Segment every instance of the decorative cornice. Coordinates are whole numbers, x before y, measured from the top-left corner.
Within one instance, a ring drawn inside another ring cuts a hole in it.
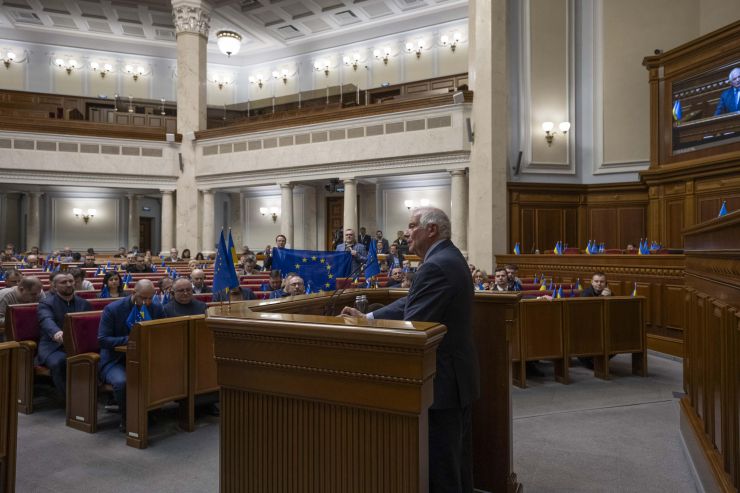
[[[198,34],[206,38],[208,37],[210,28],[210,12],[202,6],[190,5],[178,5],[173,8],[173,20],[177,34],[186,33]]]
[[[0,169],[0,183],[6,184],[13,183],[17,184],[85,186],[111,188],[164,189],[175,190],[177,178],[114,174],[79,173],[71,171],[58,172],[50,171],[33,171]]]

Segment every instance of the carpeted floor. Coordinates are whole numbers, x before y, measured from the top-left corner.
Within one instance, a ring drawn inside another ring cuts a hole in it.
[[[629,374],[628,357],[619,356],[612,361],[614,377],[610,382],[594,379],[585,368],[572,367],[573,384],[566,386],[555,383],[551,377],[551,366],[542,365],[548,377],[531,380],[527,390],[514,389],[514,442],[515,470],[527,493],[542,492],[696,492],[679,437],[677,400],[671,392],[681,391],[681,364],[652,355],[649,360],[650,378],[633,377]],[[200,493],[218,492],[219,419],[206,416],[198,419],[196,432],[187,433],[177,430],[174,408],[155,414],[149,449],[137,450],[126,446],[124,436],[117,429],[117,415],[101,412],[101,430],[94,436],[65,427],[63,410],[44,398],[37,400],[38,410],[30,416],[19,415],[17,489],[19,493],[113,492]]]

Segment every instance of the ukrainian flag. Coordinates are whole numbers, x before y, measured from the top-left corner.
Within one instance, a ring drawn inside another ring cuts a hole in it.
[[[634,286],[631,296],[633,297],[637,296],[637,284],[635,281]]]
[[[514,254],[516,255],[520,255],[520,245],[518,241],[515,245],[514,250]]]
[[[674,120],[680,123],[680,121],[682,118],[682,110],[680,100],[676,100],[673,105],[672,113],[673,115]]]

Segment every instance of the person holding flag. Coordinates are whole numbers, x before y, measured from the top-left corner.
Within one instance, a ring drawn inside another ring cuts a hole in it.
[[[125,353],[115,351],[115,347],[127,345],[130,332],[135,324],[142,321],[164,318],[165,314],[161,306],[152,303],[155,293],[155,288],[151,280],[143,279],[136,283],[133,294],[106,306],[101,317],[98,333],[98,341],[100,348],[100,379],[113,387],[114,394],[121,410],[121,421],[119,429],[125,433],[126,421],[126,401],[125,397],[126,383],[126,364]]]

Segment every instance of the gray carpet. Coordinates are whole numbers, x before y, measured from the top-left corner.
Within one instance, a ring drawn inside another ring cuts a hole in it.
[[[645,379],[629,375],[628,358],[619,356],[612,361],[615,377],[609,381],[594,379],[584,368],[572,367],[573,383],[566,387],[547,378],[531,380],[528,390],[514,389],[514,441],[515,469],[527,492],[694,492],[695,487],[679,441],[677,401],[671,392],[681,390],[681,363],[651,356],[649,361],[650,377]],[[188,433],[177,430],[174,408],[155,415],[149,449],[137,450],[126,446],[124,437],[117,429],[117,415],[101,412],[101,430],[93,436],[64,426],[64,411],[46,399],[37,399],[38,410],[30,416],[19,415],[17,489],[18,493],[115,492],[202,493],[218,491],[218,418],[202,417],[198,419],[196,432]],[[545,372],[551,373],[551,366],[544,365]]]

